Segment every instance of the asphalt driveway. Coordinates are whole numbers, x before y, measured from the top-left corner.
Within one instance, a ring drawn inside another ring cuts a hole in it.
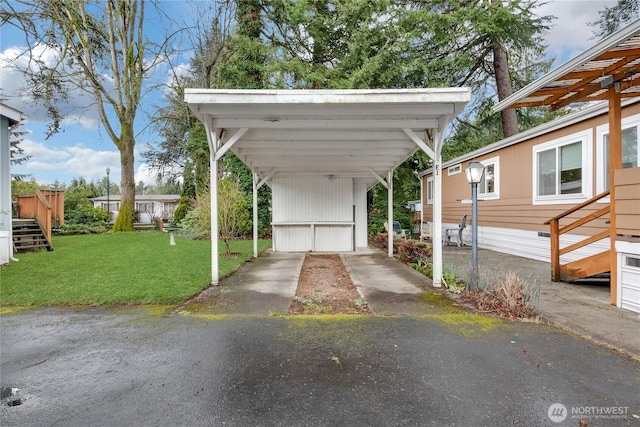
[[[0,340],[1,386],[15,389],[0,405],[0,426],[352,426],[513,426],[577,426],[580,418],[592,426],[640,425],[640,378],[638,362],[551,327],[529,323],[518,324],[456,312],[412,317],[336,317],[314,318],[194,316],[162,316],[162,310],[131,308],[114,310],[92,309],[62,312],[54,309],[36,310],[1,317]]]

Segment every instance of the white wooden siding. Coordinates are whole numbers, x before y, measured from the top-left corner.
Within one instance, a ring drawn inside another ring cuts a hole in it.
[[[546,262],[550,262],[550,238],[538,236],[537,231],[521,230],[508,228],[488,227],[478,226],[478,247],[490,250],[514,255]],[[605,251],[609,249],[609,241],[605,239],[562,256],[561,263],[563,264]],[[560,237],[560,248],[565,247],[587,238],[589,236],[570,234],[565,234]],[[463,244],[470,246],[472,239],[471,225],[468,225],[463,232]],[[445,228],[457,228],[458,224],[445,223],[443,227],[443,237]],[[452,238],[451,243],[455,244],[456,240]]]
[[[620,284],[617,296],[617,306],[621,308],[640,313],[640,267],[637,260],[640,260],[640,243],[619,241],[615,243],[618,254],[618,277]]]
[[[353,214],[354,196],[353,179],[324,176],[301,176],[293,178],[276,178],[272,180],[273,226],[274,251],[290,252],[311,251],[353,251]]]
[[[290,225],[289,226],[273,227],[273,250],[276,252],[306,252],[312,250],[312,237],[310,225]]]
[[[276,178],[272,180],[273,209],[273,223],[281,222],[324,221],[353,221],[352,215],[353,197],[353,180],[342,178],[329,179],[326,175],[316,177]]]
[[[353,229],[351,225],[314,225],[315,234],[314,245],[315,246],[314,251],[321,252],[333,252],[337,251],[344,252],[353,250]]]

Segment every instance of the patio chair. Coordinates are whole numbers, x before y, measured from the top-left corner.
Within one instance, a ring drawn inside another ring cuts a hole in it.
[[[393,224],[393,230],[394,238],[402,238],[406,239],[407,237],[406,230],[401,228],[400,222],[398,221],[394,221]]]
[[[423,222],[421,227],[420,234],[420,240],[421,242],[428,239],[428,240],[433,241],[433,223],[429,222]]]
[[[394,221],[393,224],[393,237],[396,238],[405,238],[406,240],[406,230],[402,229],[400,224],[398,221]],[[384,222],[384,228],[387,233],[389,232],[388,222]]]
[[[458,227],[454,229],[445,229],[445,234],[447,245],[447,247],[450,243],[451,237],[457,237],[457,246],[460,247],[463,245],[462,239],[462,235],[463,231],[466,227],[466,222],[467,216],[466,214],[462,216],[461,221]]]

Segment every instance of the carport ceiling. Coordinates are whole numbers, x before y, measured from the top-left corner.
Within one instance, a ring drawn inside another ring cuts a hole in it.
[[[419,149],[412,138],[411,131],[423,141],[427,130],[442,130],[453,117],[460,113],[471,97],[468,88],[444,88],[438,89],[363,90],[223,90],[189,89],[185,90],[185,99],[198,118],[204,122],[208,130],[218,136],[221,148],[232,142],[231,150],[262,178],[320,175],[366,179],[371,185],[399,165]]]

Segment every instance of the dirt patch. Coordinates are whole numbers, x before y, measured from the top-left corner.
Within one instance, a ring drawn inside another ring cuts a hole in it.
[[[373,314],[357,290],[338,254],[308,254],[305,258],[301,272],[295,297],[293,298],[288,311],[289,315],[306,314]]]

